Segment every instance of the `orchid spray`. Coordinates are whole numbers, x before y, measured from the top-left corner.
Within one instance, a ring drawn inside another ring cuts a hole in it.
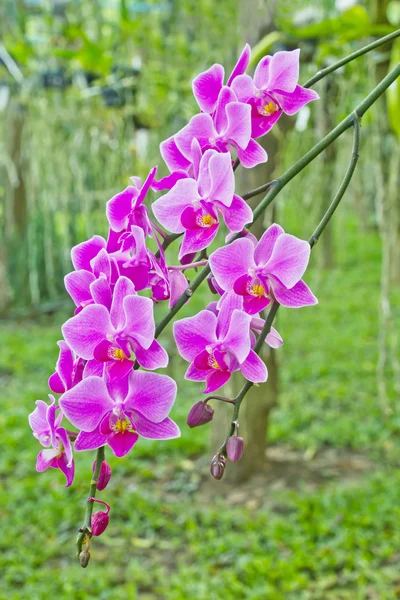
[[[348,186],[358,159],[361,117],[400,74],[400,66],[395,67],[367,97],[342,122],[285,173],[276,180],[240,196],[235,193],[235,168],[250,168],[268,160],[265,152],[257,140],[268,133],[283,113],[293,115],[319,95],[309,87],[344,64],[399,35],[400,31],[374,42],[321,71],[303,86],[299,85],[299,50],[283,51],[261,59],[252,76],[247,73],[251,59],[250,47],[246,45],[226,83],[223,65],[215,64],[193,80],[193,93],[200,110],[187,125],[159,146],[170,174],[157,180],[157,167],[151,168],[144,182],[133,176],[129,186],[106,203],[106,214],[109,226],[107,239],[97,235],[75,246],[70,253],[74,270],[65,276],[65,286],[76,307],[73,316],[63,325],[56,367],[48,382],[51,392],[49,404],[39,399],[28,421],[41,447],[35,467],[40,472],[53,468],[63,472],[68,487],[74,482],[75,458],[82,451],[96,451],[84,521],[77,538],[77,554],[83,568],[89,564],[91,538],[102,535],[109,523],[110,505],[94,496],[108,486],[112,473],[104,451],[119,457],[127,456],[142,439],[172,440],[180,435],[179,426],[169,417],[177,395],[177,385],[170,376],[153,372],[167,367],[169,356],[157,338],[206,278],[217,299],[195,315],[174,322],[173,332],[178,352],[188,364],[185,379],[202,384],[206,398],[198,400],[188,414],[188,427],[202,426],[213,420],[213,400],[232,404],[232,419],[227,436],[211,462],[211,475],[221,480],[228,461],[237,462],[245,450],[245,440],[239,436],[240,405],[252,385],[268,380],[267,368],[259,355],[263,343],[278,349],[284,342],[272,324],[279,307],[296,308],[316,305],[317,299],[303,279],[312,249],[335,211]],[[275,223],[257,240],[250,232],[251,226],[289,181],[350,127],[354,132],[353,150],[344,180],[330,206],[308,241],[300,240]],[[246,382],[235,399],[214,394],[239,370]],[[164,250],[179,238],[178,265],[168,265]],[[157,325],[154,319],[153,304],[167,300],[170,310]],[[226,234],[225,244],[208,254],[208,249],[222,229]],[[245,200],[267,191],[253,213]],[[150,189],[161,194],[149,208],[147,199]],[[189,285],[187,270],[202,267]],[[92,514],[95,501],[107,508]]]

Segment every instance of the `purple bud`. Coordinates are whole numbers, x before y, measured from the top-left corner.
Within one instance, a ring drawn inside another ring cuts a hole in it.
[[[187,418],[187,423],[190,428],[192,428],[203,425],[209,422],[213,419],[214,409],[209,404],[204,401],[198,401],[191,408]]]
[[[207,277],[207,283],[212,294],[218,294],[217,290],[215,286],[215,280],[213,276],[211,275]]]
[[[222,454],[218,454],[213,457],[213,458],[211,462],[210,470],[211,474],[216,480],[220,480],[223,477],[226,464],[226,460],[224,456]]]
[[[112,474],[112,470],[109,464],[104,460],[101,465],[96,487],[99,491],[104,490],[107,486],[110,480]],[[92,469],[92,473],[94,473],[96,466],[96,462],[95,460]]]
[[[230,461],[235,462],[239,461],[243,454],[244,450],[244,440],[241,436],[233,435],[228,439],[226,447],[228,457]]]
[[[108,525],[109,521],[109,516],[108,512],[100,511],[95,512],[92,516],[91,522],[92,536],[100,536],[104,532]]]
[[[183,265],[189,264],[190,263],[194,261],[196,254],[197,253],[190,253],[185,255],[180,259],[180,263]]]
[[[86,568],[88,565],[90,558],[90,552],[87,550],[83,550],[79,555],[79,559],[81,567]]]

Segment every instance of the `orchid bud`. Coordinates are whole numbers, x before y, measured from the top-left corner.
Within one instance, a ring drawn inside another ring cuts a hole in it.
[[[104,460],[101,465],[99,475],[97,481],[97,486],[96,486],[99,491],[104,490],[107,486],[110,480],[112,474],[112,470],[109,464]],[[96,468],[96,462],[95,460],[92,469],[92,473],[94,473]]]
[[[226,464],[226,460],[224,456],[222,454],[218,454],[213,457],[213,458],[211,462],[210,470],[211,474],[216,480],[220,480],[223,477]]]
[[[85,568],[88,566],[90,558],[90,552],[87,550],[83,550],[79,555],[79,560],[81,567]]]
[[[213,419],[214,409],[209,404],[204,401],[197,401],[192,407],[189,412],[187,419],[187,423],[190,428],[192,428],[203,425],[209,422]]]
[[[100,536],[104,532],[108,525],[109,521],[109,516],[108,512],[100,511],[95,512],[92,516],[91,522],[92,536]]]
[[[215,278],[211,275],[207,277],[207,283],[212,294],[218,294],[218,292],[214,284],[215,284]]]
[[[244,440],[241,436],[233,435],[228,439],[226,447],[228,457],[230,461],[235,462],[239,461],[243,454],[244,450]]]

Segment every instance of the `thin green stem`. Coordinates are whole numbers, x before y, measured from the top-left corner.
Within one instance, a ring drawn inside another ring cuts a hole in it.
[[[76,543],[77,547],[77,555],[79,558],[86,536],[91,537],[91,519],[93,511],[93,501],[89,499],[95,498],[97,487],[97,483],[102,463],[105,457],[105,450],[103,445],[102,447],[98,448],[96,456],[96,465],[90,484],[88,499],[86,502],[86,508],[84,522],[82,527],[79,531]]]
[[[303,87],[309,88],[326,76],[357,58],[386,43],[395,39],[400,36],[400,29],[399,29],[365,46],[327,67],[321,70],[303,84]]]

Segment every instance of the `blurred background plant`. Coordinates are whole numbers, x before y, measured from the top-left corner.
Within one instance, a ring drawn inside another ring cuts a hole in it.
[[[219,406],[209,441],[206,431],[186,431],[185,416],[201,390],[183,381],[183,368],[169,338],[170,372],[181,386],[175,413],[184,433],[181,440],[168,446],[144,444],[135,457],[113,462],[114,476],[111,485],[115,505],[113,531],[101,538],[96,559],[84,575],[68,562],[86,491],[92,457],[82,457],[75,489],[65,494],[54,474],[34,474],[36,450],[25,419],[36,398],[46,396],[46,380],[54,365],[62,311],[72,309],[63,287],[63,275],[71,270],[70,247],[96,233],[105,235],[104,202],[127,185],[130,175],[144,175],[154,163],[164,172],[157,144],[185,124],[196,109],[191,92],[191,79],[214,62],[221,62],[228,72],[245,40],[253,45],[253,67],[261,56],[283,49],[301,48],[303,82],[322,68],[367,43],[400,27],[400,0],[231,1],[191,0],[3,0],[0,4],[0,312],[2,316],[0,358],[2,452],[0,456],[2,539],[0,598],[92,598],[167,598],[336,599],[399,598],[398,551],[400,537],[398,483],[400,364],[398,334],[400,311],[400,85],[397,81],[363,120],[361,158],[347,196],[314,252],[308,280],[321,305],[309,311],[282,311],[277,323],[287,345],[266,357],[271,377],[265,386],[254,389],[243,407],[241,430],[247,443],[244,456],[218,487],[208,481],[207,463],[225,436],[226,416]],[[399,39],[347,65],[315,86],[322,99],[290,119],[282,119],[265,140],[270,162],[250,173],[238,170],[238,188],[243,192],[280,175],[352,109],[400,59]],[[280,193],[261,226],[275,220],[293,234],[307,239],[339,184],[351,153],[351,134],[342,137]],[[212,299],[206,290],[195,295],[183,313],[189,315]],[[54,581],[54,568],[62,569],[60,581]]]

